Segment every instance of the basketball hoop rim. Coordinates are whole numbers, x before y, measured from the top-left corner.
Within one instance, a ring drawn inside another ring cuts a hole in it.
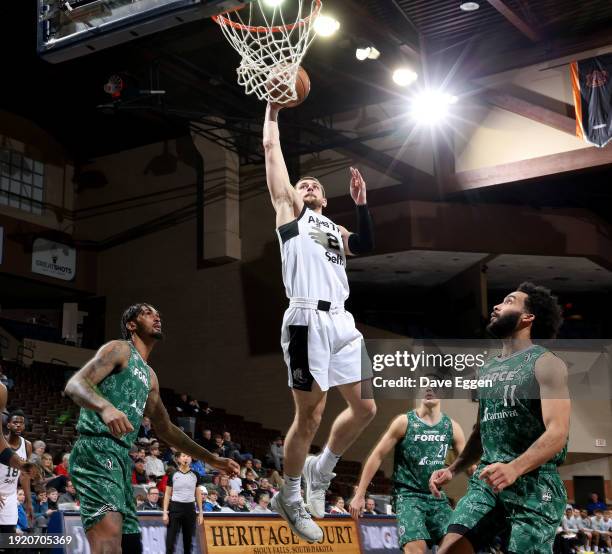
[[[253,33],[267,33],[271,32],[276,33],[284,31],[290,31],[297,27],[303,26],[319,14],[322,6],[322,0],[314,0],[315,4],[315,7],[309,15],[293,23],[281,26],[268,27],[262,26],[252,26],[246,25],[233,21],[223,15],[228,13],[238,11],[247,6],[246,4],[212,17],[213,21],[219,25],[227,25],[233,28]]]

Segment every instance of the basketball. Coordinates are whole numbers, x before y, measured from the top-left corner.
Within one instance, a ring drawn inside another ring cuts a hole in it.
[[[295,87],[297,99],[287,102],[285,100],[291,96],[291,92],[288,85],[283,82],[285,79],[280,75],[270,77],[266,86],[272,99],[281,107],[286,108],[293,108],[303,103],[308,96],[310,89],[310,79],[305,69],[300,66],[297,74]]]

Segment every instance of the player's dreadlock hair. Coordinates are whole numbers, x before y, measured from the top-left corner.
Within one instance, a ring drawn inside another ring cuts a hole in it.
[[[556,337],[563,320],[561,307],[558,302],[558,298],[551,293],[550,289],[545,287],[536,285],[530,282],[524,282],[516,289],[520,292],[527,294],[527,298],[525,302],[525,306],[528,311],[535,316],[531,330],[531,338],[540,339],[551,339]]]
[[[127,322],[135,321],[138,316],[141,312],[143,308],[153,306],[149,303],[137,303],[130,306],[124,311],[122,316],[120,325],[121,335],[124,340],[131,340],[131,334],[127,327]]]

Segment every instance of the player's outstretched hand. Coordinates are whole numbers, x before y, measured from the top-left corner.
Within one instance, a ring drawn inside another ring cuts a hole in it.
[[[228,458],[218,457],[216,460],[212,461],[210,465],[211,465],[217,469],[226,472],[230,478],[240,474],[240,468],[239,464],[235,461]]]
[[[357,168],[350,167],[351,176],[350,187],[350,193],[352,198],[357,205],[362,205],[366,204],[366,184],[361,174]]]
[[[349,507],[349,511],[352,517],[356,519],[361,516],[365,507],[365,497],[361,495],[354,497],[351,501]]]
[[[110,406],[102,411],[102,419],[109,429],[113,436],[120,438],[125,435],[133,431],[134,429],[125,413],[117,409],[113,406]]]
[[[514,483],[518,479],[519,475],[512,464],[495,463],[485,467],[480,473],[479,478],[492,488],[494,493],[500,492]]]
[[[429,488],[434,497],[439,498],[441,497],[441,487],[449,482],[453,479],[453,473],[447,468],[443,468],[432,473],[429,482]]]

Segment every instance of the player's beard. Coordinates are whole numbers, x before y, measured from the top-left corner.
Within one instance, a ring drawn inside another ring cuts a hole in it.
[[[316,210],[323,207],[323,198],[312,197],[310,198],[304,198],[303,201],[306,206],[310,209],[312,210]]]
[[[521,316],[521,312],[516,312],[512,311],[498,317],[493,321],[491,321],[487,327],[487,331],[497,338],[502,339],[508,338],[513,334],[517,327],[517,325]]]
[[[153,333],[151,335],[154,339],[159,340],[163,340],[164,338],[163,332],[161,331],[153,331]]]

